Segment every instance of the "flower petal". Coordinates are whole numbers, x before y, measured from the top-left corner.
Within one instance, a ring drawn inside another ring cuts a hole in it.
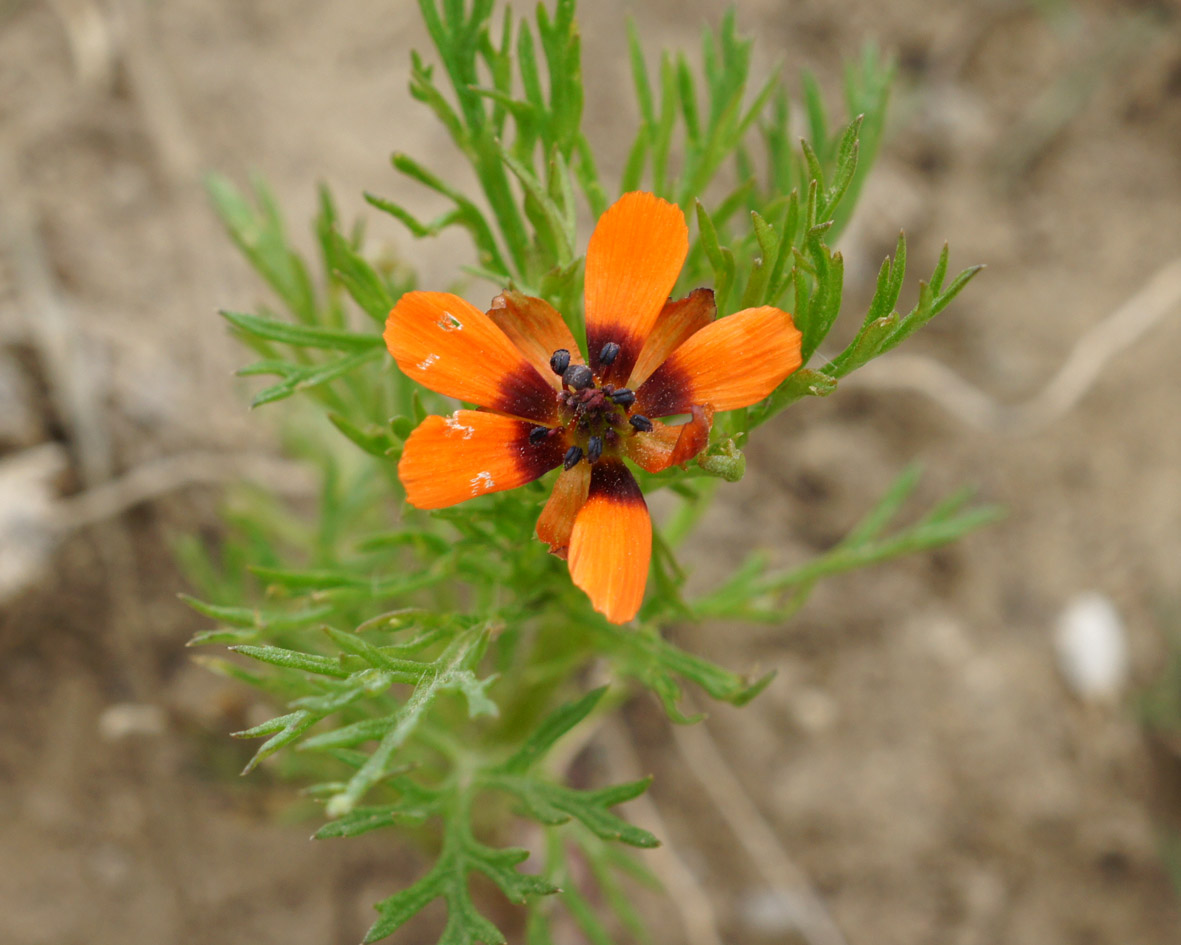
[[[680,208],[649,193],[633,192],[623,195],[599,220],[588,244],[585,278],[585,304],[589,363],[602,380],[628,377],[662,308],[671,293],[688,252],[688,228]],[[608,341],[620,345],[620,352],[608,370],[599,362],[599,353]]]
[[[709,404],[717,411],[732,410],[753,404],[767,396],[801,364],[801,336],[789,314],[773,307],[765,306],[744,310],[714,322],[700,330],[673,352],[637,390],[634,412],[651,418],[689,412],[693,404]]]
[[[410,504],[423,510],[447,507],[486,493],[510,489],[532,481],[561,464],[567,447],[564,436],[555,431],[536,444],[530,443],[530,433],[536,427],[528,422],[484,411],[460,410],[449,417],[429,416],[412,432],[405,444],[398,471]]]
[[[634,478],[621,461],[608,459],[593,464],[588,499],[576,517],[569,546],[569,565],[572,582],[588,595],[595,610],[605,615],[613,623],[624,623],[636,615],[642,601],[649,568],[652,541],[651,522],[645,501]]]
[[[625,440],[622,448],[625,455],[648,473],[658,473],[674,465],[680,465],[689,461],[708,445],[714,411],[710,405],[692,405],[691,410],[691,419],[683,425],[671,426],[657,421],[650,432],[638,432]]]
[[[557,405],[553,388],[487,315],[457,296],[448,293],[415,291],[404,294],[390,313],[383,336],[400,369],[412,379],[441,394],[540,423],[551,422],[556,415]]]
[[[632,371],[627,386],[633,389],[643,383],[667,358],[678,347],[694,334],[715,320],[717,311],[713,291],[707,288],[697,288],[683,299],[667,302],[663,307]]]
[[[585,364],[582,354],[572,333],[560,314],[544,300],[513,291],[505,291],[493,300],[488,316],[530,361],[538,372],[557,390],[562,390],[561,380],[550,368],[550,358],[556,350],[565,349],[571,353],[571,363]]]
[[[550,552],[562,558],[567,558],[572,532],[577,514],[586,502],[591,478],[591,468],[589,464],[581,462],[559,474],[552,493],[537,522],[537,536],[550,545]]]

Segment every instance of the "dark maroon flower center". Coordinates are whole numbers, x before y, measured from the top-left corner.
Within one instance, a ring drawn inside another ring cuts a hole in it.
[[[554,428],[539,426],[530,431],[529,441],[536,445],[564,430],[569,444],[563,463],[564,469],[570,469],[584,459],[593,465],[604,456],[615,456],[623,438],[653,429],[652,422],[644,416],[628,414],[636,399],[634,391],[600,382],[588,366],[572,363],[569,350],[559,348],[550,359],[551,370],[562,378],[562,389],[557,395],[559,406],[559,424]],[[610,365],[619,354],[619,346],[608,341],[598,356],[601,364]]]

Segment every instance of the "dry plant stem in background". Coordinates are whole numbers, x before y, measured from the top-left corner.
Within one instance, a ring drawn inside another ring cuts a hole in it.
[[[141,464],[118,477],[93,488],[59,501],[54,516],[57,525],[63,532],[84,527],[118,516],[138,505],[193,486],[222,484],[243,479],[265,484],[278,495],[292,497],[312,497],[315,493],[314,482],[305,467],[287,460],[264,454],[219,453],[200,451],[190,451]]]
[[[48,385],[55,398],[55,409],[66,428],[67,436],[76,457],[82,482],[87,485],[107,479],[113,468],[112,452],[94,383],[93,370],[82,348],[83,335],[79,330],[69,304],[58,288],[47,260],[38,222],[26,200],[16,170],[0,158],[0,193],[5,194],[5,212],[0,218],[0,235],[14,259],[23,326],[48,377]]]
[[[925,395],[959,420],[975,428],[1003,434],[1030,435],[1048,427],[1071,411],[1101,378],[1109,364],[1171,315],[1181,313],[1181,259],[1176,259],[1157,270],[1139,291],[1089,330],[1075,343],[1064,363],[1042,389],[1021,404],[1003,405],[950,369],[926,357],[902,354],[876,363],[854,378],[854,383],[871,388],[911,390]]]
[[[681,925],[683,941],[690,945],[723,945],[718,919],[709,892],[669,839],[669,832],[658,807],[650,795],[646,794],[634,800],[630,813],[634,821],[662,839],[662,846],[650,854],[652,869],[676,906],[676,913]],[[610,774],[616,779],[633,779],[642,775],[643,767],[628,733],[617,722],[603,726],[598,736],[612,761]]]
[[[782,843],[777,840],[775,829],[763,816],[720,751],[704,723],[697,726],[671,728],[674,742],[688,769],[693,773],[747,854],[755,864],[770,889],[784,899],[797,904],[797,928],[809,945],[848,945],[845,938],[804,871],[791,859]]]
[[[17,262],[18,290],[30,339],[49,378],[49,388],[58,395],[57,410],[65,430],[83,487],[99,489],[111,478],[114,467],[113,453],[91,367],[82,346],[83,337],[71,308],[54,281],[30,208],[21,200],[13,171],[0,163],[0,191],[12,196],[6,207],[6,239]],[[121,681],[138,702],[150,689],[149,652],[136,642],[145,638],[147,628],[132,542],[124,522],[111,518],[96,520],[95,554],[103,570],[113,615],[114,645],[123,672]],[[138,780],[149,786],[146,822],[150,834],[169,838],[171,843],[151,848],[154,865],[162,875],[171,875],[172,905],[176,936],[182,938],[197,919],[178,860],[163,853],[168,846],[183,848],[185,834],[180,804],[160,787],[166,783],[163,757],[132,743],[123,748]],[[53,750],[69,750],[63,744]]]
[[[278,753],[328,814],[318,840],[410,827],[430,852],[415,882],[380,902],[366,942],[391,936],[436,898],[446,907],[438,940],[446,945],[505,942],[468,883],[477,871],[522,907],[529,945],[550,945],[573,923],[590,942],[651,941],[632,892],[653,876],[638,851],[658,847],[658,838],[614,809],[642,797],[650,779],[570,784],[568,754],[626,700],[647,693],[676,724],[692,724],[685,687],[740,707],[770,684],[677,647],[666,631],[693,620],[786,624],[821,578],[950,542],[997,516],[961,491],[911,522],[898,521],[918,474],[907,469],[847,537],[818,559],[785,571],[754,553],[746,561],[720,561],[712,590],[693,591],[677,554],[718,492],[743,475],[745,440],[786,408],[823,395],[944,311],[980,268],[954,273],[945,248],[909,308],[899,307],[908,254],[904,238],[881,267],[876,290],[850,345],[829,360],[816,354],[842,310],[844,258],[831,248],[848,221],[879,144],[893,67],[871,48],[848,67],[843,117],[831,116],[813,77],[801,76],[802,103],[780,73],[757,77],[734,10],[703,34],[699,66],[667,54],[653,73],[634,27],[629,37],[636,105],[630,154],[619,180],[606,181],[581,123],[584,86],[574,0],[542,4],[531,21],[489,1],[418,2],[434,51],[411,58],[411,88],[471,163],[476,192],[440,178],[433,166],[398,152],[393,170],[442,201],[440,216],[424,221],[396,200],[366,193],[368,203],[421,239],[457,227],[473,244],[462,292],[420,291],[406,262],[370,256],[361,225],[348,225],[322,189],[312,257],[294,250],[276,199],[260,180],[249,193],[217,176],[209,189],[227,232],[274,296],[260,312],[224,311],[230,328],[257,357],[241,374],[270,377],[253,404],[304,401],[285,427],[292,451],[318,472],[320,502],[312,519],[269,489],[238,505],[216,553],[193,538],[178,549],[198,592],[189,602],[214,623],[192,645],[229,647],[231,655],[204,660],[215,671],[265,692],[276,715],[237,734],[263,740],[246,771]],[[805,905],[798,926],[811,945],[842,945],[836,925],[707,742],[688,740],[686,758],[774,889]],[[714,945],[719,938],[708,895],[679,858],[665,852],[652,861],[687,913],[686,941]],[[179,471],[168,468],[76,504],[74,517],[88,520],[169,482]],[[522,816],[541,825],[537,855],[514,845]],[[653,526],[643,497],[658,493],[667,514]],[[585,258],[579,254],[581,225],[595,228]],[[790,133],[798,107],[805,140]]]

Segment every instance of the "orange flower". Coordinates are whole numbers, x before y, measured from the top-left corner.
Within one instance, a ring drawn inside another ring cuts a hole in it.
[[[537,535],[568,562],[572,580],[610,621],[623,624],[639,611],[647,578],[651,549],[651,522],[643,496],[623,458],[652,473],[689,461],[707,446],[714,413],[748,406],[766,397],[801,364],[801,337],[789,314],[769,306],[747,309],[718,320],[712,290],[698,288],[679,301],[668,301],[688,252],[688,230],[681,209],[649,193],[626,193],[601,217],[587,247],[585,305],[589,359],[587,364],[563,318],[545,301],[508,290],[496,298],[486,314],[453,294],[415,291],[404,294],[389,315],[383,337],[402,372],[428,388],[483,408],[427,417],[407,440],[398,470],[410,504],[423,509],[447,507],[479,495],[521,486],[560,466],[564,468],[538,521]],[[688,414],[685,424],[670,427],[658,418]]]

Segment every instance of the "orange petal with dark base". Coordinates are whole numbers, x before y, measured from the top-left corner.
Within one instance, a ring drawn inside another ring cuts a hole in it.
[[[701,406],[695,405],[691,409],[692,417],[686,424],[671,426],[657,421],[650,432],[638,432],[626,439],[622,447],[624,454],[647,472],[658,473],[672,466],[686,463],[708,446],[714,411],[709,405]]]
[[[621,624],[634,617],[642,603],[650,562],[652,537],[650,517],[643,497],[633,476],[620,460],[602,460],[592,467],[588,499],[576,517],[569,547],[569,568],[573,583],[587,594],[595,610],[605,615],[610,622]]]
[[[650,335],[644,345],[626,386],[634,388],[640,385],[663,363],[672,352],[694,334],[714,321],[717,313],[713,290],[706,288],[698,288],[682,299],[666,303],[657,319]]]
[[[567,447],[562,433],[554,432],[536,444],[530,443],[531,423],[489,412],[461,410],[449,417],[429,416],[412,432],[405,445],[397,470],[410,504],[423,510],[447,507],[490,492],[498,492],[526,484],[561,464]]]
[[[550,552],[566,559],[576,516],[587,500],[591,476],[591,466],[581,462],[570,469],[562,472],[558,477],[551,495],[537,523],[537,536],[550,545]]]
[[[801,364],[801,336],[788,313],[772,307],[765,306],[738,312],[704,327],[675,350],[637,390],[633,411],[650,418],[689,412],[693,404],[709,404],[717,411],[732,410],[751,405],[766,397]]]
[[[550,361],[555,350],[566,349],[571,353],[571,363],[582,364],[584,359],[572,333],[560,314],[544,300],[511,291],[505,291],[494,299],[487,315],[505,334],[514,345],[528,358],[538,372],[558,391],[562,388],[560,378],[551,370]]]
[[[589,363],[601,380],[629,378],[637,358],[674,286],[688,252],[688,228],[680,208],[649,193],[633,192],[624,195],[601,216],[588,244],[585,277],[585,304]],[[609,369],[599,363],[599,353],[608,341],[620,345],[620,351]]]
[[[383,336],[401,371],[426,387],[444,395],[540,423],[548,423],[556,417],[557,407],[554,388],[541,376],[526,357],[487,315],[452,293],[412,291],[403,295],[390,313]]]

